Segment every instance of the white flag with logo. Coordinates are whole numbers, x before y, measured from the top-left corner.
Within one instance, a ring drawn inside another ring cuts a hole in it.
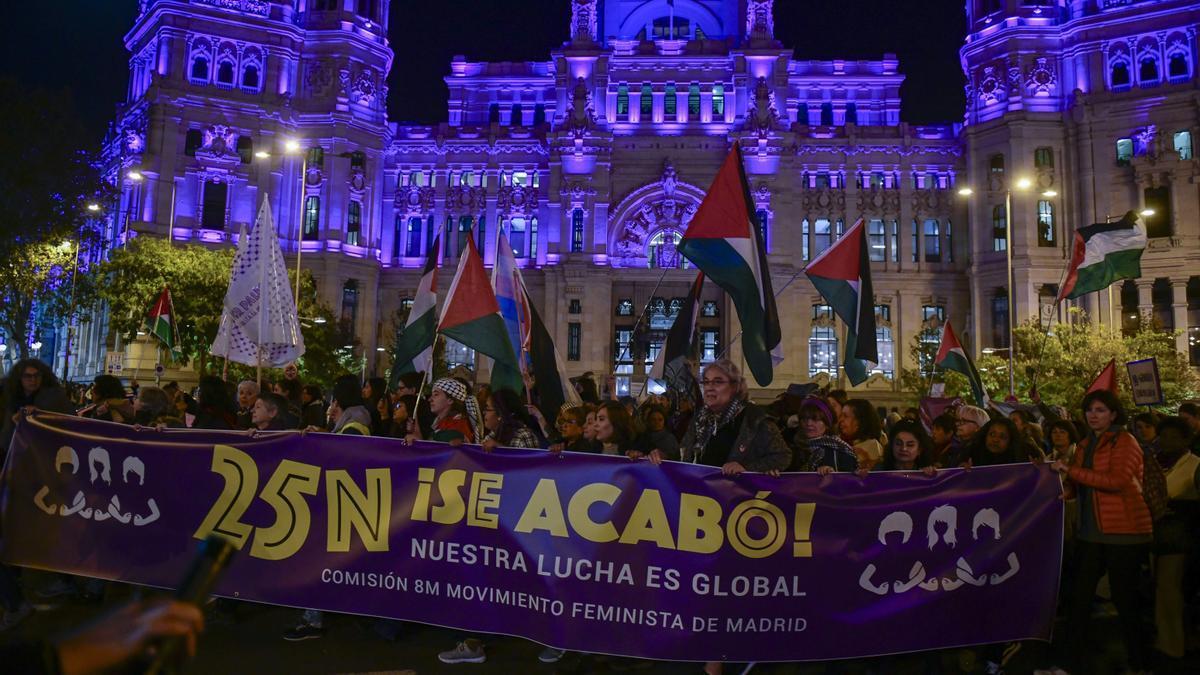
[[[248,237],[243,226],[239,240],[218,334],[212,346],[212,353],[249,366],[280,367],[294,361],[306,352],[295,305],[290,289],[286,266],[267,200],[265,195],[254,228]]]

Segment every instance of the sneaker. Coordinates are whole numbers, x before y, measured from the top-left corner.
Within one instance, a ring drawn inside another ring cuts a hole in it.
[[[323,637],[324,633],[323,627],[313,625],[306,623],[301,623],[296,626],[284,632],[283,637],[286,641],[297,642],[312,639],[317,639]]]
[[[555,663],[559,661],[565,653],[565,650],[556,649],[551,647],[547,647],[538,654],[538,660],[543,663]]]
[[[75,589],[73,585],[61,577],[56,577],[48,583],[33,590],[31,602],[33,609],[40,611],[47,611],[61,606],[64,597],[74,593]]]
[[[449,664],[464,663],[484,663],[486,660],[486,656],[483,643],[476,639],[467,639],[458,643],[453,650],[445,651],[438,654],[439,661]]]
[[[30,615],[34,610],[30,604],[24,602],[14,610],[6,610],[0,618],[0,632],[6,631],[14,627]]]
[[[986,664],[984,671],[987,675],[1004,675],[1004,671],[1002,667],[999,663],[988,661]]]

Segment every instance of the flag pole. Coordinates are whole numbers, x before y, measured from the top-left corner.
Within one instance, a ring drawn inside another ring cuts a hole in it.
[[[807,265],[797,272],[779,289],[773,294],[777,300],[787,288],[797,279],[804,274]],[[724,350],[717,356],[718,360],[726,356],[734,343],[743,335],[741,330],[729,341]]]

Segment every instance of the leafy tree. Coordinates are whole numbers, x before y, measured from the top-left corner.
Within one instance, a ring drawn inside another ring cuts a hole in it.
[[[1189,364],[1187,355],[1178,351],[1176,340],[1178,333],[1160,330],[1145,316],[1130,334],[1113,334],[1106,328],[1092,323],[1083,311],[1071,310],[1068,321],[1053,324],[1047,334],[1035,318],[1017,327],[1015,334],[1015,374],[1016,396],[1023,401],[1030,401],[1034,385],[1042,401],[1051,405],[1061,405],[1072,411],[1078,409],[1087,388],[1110,360],[1116,360],[1120,395],[1127,406],[1133,408],[1130,384],[1125,364],[1131,361],[1153,358],[1157,360],[1167,409],[1200,395],[1200,377]],[[1009,381],[1007,355],[983,355],[977,362],[985,386],[997,399],[1007,396]],[[907,369],[901,376],[902,387],[916,400],[928,392],[928,380],[915,369]],[[955,373],[944,373],[939,370],[936,378],[947,383],[947,395],[969,396],[969,388],[964,377]],[[918,335],[911,351],[915,360],[922,347]]]
[[[940,383],[944,385],[944,397],[961,397],[968,402],[973,401],[970,385],[966,377],[956,372],[932,368],[939,348],[941,333],[941,328],[927,327],[914,336],[909,348],[909,362],[919,364],[919,368],[906,368],[901,371],[900,378],[901,389],[912,394],[913,403],[928,395],[933,384]]]
[[[208,354],[217,333],[235,252],[232,248],[213,248],[192,244],[179,245],[162,238],[141,235],[110,254],[109,260],[95,267],[81,284],[89,287],[88,291],[107,304],[112,331],[132,341],[165,284],[170,286],[180,334],[180,349],[184,363],[191,363],[198,372],[220,372],[225,366]],[[302,275],[299,315],[307,352],[299,364],[304,381],[328,385],[342,372],[358,369],[346,352],[353,352],[357,344],[334,319],[331,310],[319,301],[312,275],[306,271]],[[255,369],[229,363],[229,378],[254,378]],[[289,270],[290,279],[294,280],[294,270]]]
[[[26,90],[10,80],[0,80],[0,171],[0,279],[0,329],[21,358],[29,355],[27,346],[34,336],[34,322],[53,324],[63,322],[70,310],[69,289],[76,254],[85,262],[98,239],[98,224],[87,209],[88,204],[106,202],[107,190],[86,148],[88,143],[68,95]]]

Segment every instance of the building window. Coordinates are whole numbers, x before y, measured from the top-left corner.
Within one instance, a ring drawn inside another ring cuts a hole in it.
[[[347,218],[347,223],[345,237],[345,244],[352,246],[360,246],[362,227],[362,207],[361,202],[353,200],[348,203]]]
[[[406,245],[406,257],[417,257],[421,255],[421,242],[422,220],[420,217],[412,217],[408,218]]]
[[[488,110],[488,124],[500,124],[500,107],[498,103],[490,103]]]
[[[989,174],[995,178],[1003,178],[1005,173],[1005,160],[1004,155],[1000,154],[990,156],[989,161]]]
[[[1159,79],[1159,70],[1156,58],[1148,57],[1141,60],[1139,66],[1139,82],[1142,84],[1157,84]]]
[[[1139,293],[1136,283],[1132,280],[1125,280],[1120,287],[1121,321],[1123,334],[1127,336],[1136,334],[1141,322],[1141,314]]]
[[[470,369],[474,369],[475,365],[475,350],[455,340],[447,338],[445,341],[444,351],[447,369],[452,370],[461,366]]]
[[[1189,278],[1186,288],[1186,294],[1188,325],[1187,332],[1189,361],[1192,366],[1200,366],[1200,277],[1193,276]]]
[[[198,56],[193,59],[189,75],[191,80],[195,83],[207,83],[209,80],[209,62],[207,58],[202,56]]]
[[[700,329],[701,361],[703,365],[717,360],[720,354],[719,333],[718,329]]]
[[[639,108],[640,116],[642,121],[650,121],[653,110],[653,87],[649,84],[644,84],[641,89],[639,104]]]
[[[647,259],[648,267],[652,269],[672,269],[687,266],[677,248],[682,239],[682,235],[678,231],[671,229],[658,231],[650,240],[647,250]]]
[[[314,146],[308,150],[307,157],[307,164],[309,168],[316,167],[323,167],[324,163],[324,151],[322,147],[318,146]]]
[[[846,124],[858,124],[858,119],[857,106],[855,102],[848,102],[846,105]]]
[[[400,309],[405,312],[410,312],[413,307],[415,303],[414,299],[410,297],[402,298],[400,305]]]
[[[399,258],[403,249],[403,239],[405,232],[405,221],[403,215],[396,215],[394,220],[393,243],[391,257],[393,259]]]
[[[1190,160],[1193,158],[1192,139],[1192,135],[1190,131],[1181,131],[1173,134],[1173,143],[1175,152],[1178,154],[1180,160]]]
[[[230,86],[234,85],[234,64],[230,61],[223,61],[219,63],[216,77],[217,83]]]
[[[922,308],[922,320],[927,326],[935,328],[940,327],[945,320],[945,307],[941,305],[924,305]]]
[[[883,262],[886,257],[886,236],[884,220],[874,219],[868,222],[867,227],[868,228],[867,235],[870,262]]]
[[[633,316],[634,305],[632,300],[628,298],[622,298],[617,302],[615,315],[624,317]]]
[[[1168,74],[1171,80],[1184,79],[1188,77],[1188,64],[1186,56],[1177,53],[1170,57],[1168,65]]]
[[[717,84],[713,86],[712,97],[712,119],[715,121],[720,121],[724,119],[725,115],[725,91],[722,84]]]
[[[1112,64],[1110,70],[1110,86],[1115,89],[1123,88],[1129,86],[1131,82],[1128,64],[1122,61],[1119,61]]]
[[[535,105],[534,111],[533,126],[537,127],[542,126],[546,123],[546,106],[541,103]]]
[[[1173,305],[1174,305],[1174,290],[1170,278],[1157,278],[1154,282],[1151,291],[1152,306],[1154,323],[1154,328],[1159,331],[1174,332],[1175,328]]]
[[[816,219],[813,224],[813,248],[812,253],[814,257],[818,256],[832,245],[832,231],[830,219]]]
[[[709,300],[711,301],[704,301],[702,305],[701,316],[707,318],[719,317],[719,311],[718,302]]]
[[[992,347],[1007,348],[1009,344],[1009,313],[1008,300],[1005,290],[1001,288],[996,290],[991,302],[992,336]]]
[[[570,322],[568,325],[567,355],[568,361],[581,361],[582,324],[578,322]]]
[[[577,299],[570,299],[568,313],[576,315],[581,314],[582,312],[581,300]]]
[[[617,108],[616,113],[618,118],[624,119],[628,117],[629,113],[629,89],[627,84],[619,84],[617,94]]]
[[[1038,213],[1038,234],[1040,247],[1053,247],[1057,245],[1057,241],[1054,206],[1053,203],[1047,200],[1040,200],[1037,205]]]
[[[1040,147],[1035,150],[1035,168],[1040,169],[1052,169],[1054,165],[1053,154],[1053,149],[1049,147]]]
[[[242,87],[249,90],[258,90],[260,78],[259,75],[259,70],[257,66],[251,64],[244,67],[242,75]]]
[[[1148,236],[1152,238],[1170,237],[1172,233],[1172,218],[1171,194],[1169,185],[1153,188],[1145,188],[1144,193],[1144,208],[1154,211],[1153,215],[1144,216]]]
[[[571,244],[570,251],[573,253],[579,253],[584,251],[584,210],[581,208],[575,208],[572,213],[572,221]]]
[[[224,230],[226,225],[226,219],[228,192],[228,184],[220,182],[206,182],[204,186],[201,225],[202,229],[209,230]]]
[[[478,217],[475,227],[476,233],[476,242],[477,248],[482,254],[486,249],[487,230],[486,223],[486,214],[483,214]]]
[[[530,218],[529,225],[529,257],[532,259],[536,259],[538,255],[538,218],[534,216]]]
[[[355,151],[350,154],[351,169],[360,171],[365,170],[366,162],[366,156],[364,152],[360,151]]]
[[[764,252],[770,252],[769,225],[769,212],[764,209],[759,209],[756,214],[760,230],[762,244],[764,248]]]
[[[376,19],[376,0],[359,0],[357,13],[364,18],[372,20]]]
[[[187,131],[185,142],[185,147],[184,152],[186,156],[194,157],[198,149],[202,147],[203,143],[203,136],[201,131],[197,129],[191,129]]]
[[[900,246],[899,227],[898,220],[892,220],[890,226],[891,231],[890,244],[890,261],[894,263],[898,263],[900,256]]]
[[[242,164],[250,164],[254,158],[253,145],[253,141],[250,136],[240,135],[236,143],[236,150]]]
[[[513,126],[523,126],[523,109],[521,103],[516,103],[512,105],[510,115],[510,124]]]
[[[832,307],[828,305],[814,305],[812,314],[813,324],[810,334],[809,347],[809,377],[813,378],[823,373],[832,378],[836,378],[838,374],[838,346],[834,325]]]
[[[1007,220],[1004,205],[994,205],[992,213],[992,224],[993,246],[994,251],[1002,252],[1007,250]]]
[[[938,263],[942,262],[940,231],[940,222],[935,219],[927,219],[924,223],[924,255],[926,263]]]
[[[350,279],[345,282],[343,286],[342,303],[340,321],[342,329],[345,333],[353,338],[355,334],[357,321],[359,293],[358,283],[355,279]]]
[[[1128,138],[1121,138],[1116,141],[1116,161],[1119,166],[1128,166],[1131,162],[1134,152],[1134,145],[1132,139]]]
[[[677,88],[674,82],[666,85],[665,89],[664,104],[664,110],[665,116],[668,121],[675,121],[677,118],[677,106],[678,102],[677,93]]]
[[[688,99],[688,113],[690,121],[698,121],[700,117],[701,107],[701,93],[699,84],[692,83],[689,88]]]
[[[944,231],[945,235],[945,245],[944,250],[946,262],[954,263],[954,245],[952,221],[947,220]]]
[[[820,122],[821,126],[833,126],[834,122],[833,107],[832,102],[826,102],[821,105],[820,112]]]
[[[913,219],[911,225],[911,259],[913,263],[919,262],[919,227],[917,219]]]
[[[320,211],[320,196],[308,196],[305,201],[305,207],[303,233],[302,238],[306,241],[314,241],[318,239],[319,233]]]
[[[880,374],[889,379],[893,379],[895,375],[895,363],[894,359],[895,347],[892,328],[885,324],[890,323],[890,305],[879,305],[875,307],[877,325],[876,332],[879,361],[871,370],[871,374]]]
[[[527,258],[527,248],[528,221],[522,217],[512,218],[509,222],[508,239],[513,251],[514,256],[518,258]]]
[[[803,219],[801,223],[801,256],[802,260],[806,261],[810,260],[810,241],[811,231],[810,224],[808,219]]]

